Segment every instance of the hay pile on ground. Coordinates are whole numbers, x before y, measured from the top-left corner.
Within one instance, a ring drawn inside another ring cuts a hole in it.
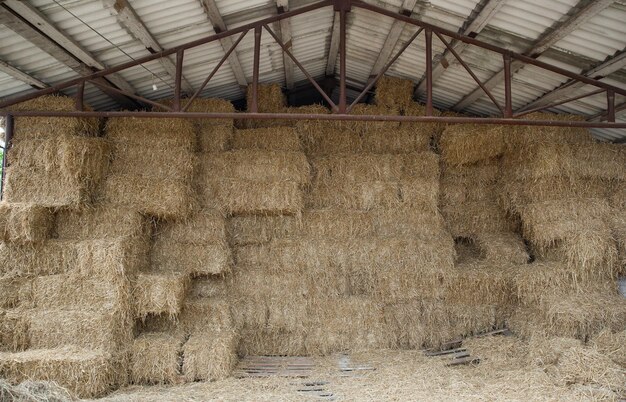
[[[102,191],[102,198],[107,203],[121,206],[160,218],[184,218],[192,211],[194,204],[192,181],[195,163],[194,154],[196,147],[196,131],[190,120],[177,119],[113,118],[108,121],[106,128],[107,137],[114,145],[114,156],[111,166],[111,171],[104,184]]]
[[[502,161],[503,166],[501,203],[510,213],[519,216],[523,233],[537,261],[516,276],[517,293],[523,306],[513,318],[511,324],[520,334],[527,335],[537,330],[553,335],[575,337],[585,340],[607,327],[617,329],[626,325],[623,302],[618,294],[615,279],[622,269],[619,262],[618,244],[615,237],[614,211],[609,202],[612,190],[624,182],[626,171],[626,152],[617,145],[593,143],[587,130],[568,128],[542,128],[528,127],[519,130],[506,141],[506,149]]]

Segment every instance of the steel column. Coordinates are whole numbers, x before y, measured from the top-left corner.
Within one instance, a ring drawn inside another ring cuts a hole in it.
[[[432,64],[432,30],[426,27],[425,32],[426,61],[426,85],[427,89],[426,110],[426,116],[432,116],[433,112],[433,93]]]
[[[511,57],[507,54],[503,55],[504,69],[505,98],[504,117],[508,118],[512,117],[513,112],[512,109],[512,97],[511,82],[512,78],[511,71]]]
[[[340,114],[345,114],[346,112],[347,97],[346,92],[346,10],[342,7],[339,12],[340,18],[340,47],[339,51],[340,55],[340,69],[339,92],[339,101],[338,110]]]
[[[172,109],[177,112],[181,110],[180,103],[181,105],[181,92],[182,70],[183,64],[184,50],[182,49],[176,52],[176,58],[175,82],[174,91],[174,96],[173,105]]]
[[[606,90],[607,102],[607,121],[610,122],[615,122],[615,95],[614,91],[610,90]]]
[[[5,142],[3,152],[2,165],[0,194],[0,200],[4,199],[5,184],[5,180],[7,164],[7,160],[8,152],[11,146],[14,133],[14,118],[12,114],[7,114],[5,118]]]
[[[260,51],[260,46],[262,31],[260,26],[255,27],[254,34],[254,44],[253,77],[252,87],[251,94],[251,105],[248,105],[248,108],[251,113],[258,113],[258,87],[259,73]]]
[[[84,92],[85,82],[82,82],[77,85],[77,89],[75,101],[75,109],[79,111],[83,111],[84,109]]]

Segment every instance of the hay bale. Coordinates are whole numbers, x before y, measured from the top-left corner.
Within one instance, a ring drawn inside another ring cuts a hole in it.
[[[261,330],[244,328],[241,332],[240,341],[238,347],[238,354],[241,356],[254,355],[285,356],[300,356],[308,354],[305,344],[305,334],[301,333],[291,333],[279,330],[269,328]]]
[[[234,113],[235,111],[234,105],[228,99],[210,98],[196,98],[193,102],[187,109],[188,112],[207,113]],[[203,128],[220,126],[233,128],[233,119],[194,119],[194,123],[202,130]],[[162,99],[161,102],[166,105],[171,106],[173,103],[173,99]],[[187,99],[181,99],[181,107],[184,107],[188,101]]]
[[[144,333],[135,339],[131,347],[130,354],[130,382],[136,384],[175,384],[182,381],[180,370],[182,354],[181,354],[184,341],[184,336],[176,334],[164,333]]]
[[[257,97],[258,113],[281,113],[286,106],[286,99],[279,84],[261,84],[257,86]],[[248,86],[246,94],[246,99],[248,107],[248,112],[252,101],[252,88]],[[257,123],[265,123],[261,120],[257,121],[251,121],[255,127]]]
[[[49,238],[54,222],[54,217],[49,209],[32,204],[14,203],[1,202],[0,205],[0,240],[9,242],[28,243],[39,242]]]
[[[222,331],[225,333],[232,331],[234,327],[233,317],[231,313],[231,306],[228,300],[221,298],[187,298],[183,304],[183,308],[179,317],[179,327],[187,334],[215,331]]]
[[[56,274],[69,271],[73,268],[77,258],[75,249],[65,242],[54,240],[47,240],[49,241],[33,244],[28,246],[11,243],[0,243],[0,276],[13,277],[24,277],[34,275],[45,275]]]
[[[474,262],[458,264],[454,269],[446,272],[444,281],[445,291],[444,300],[453,304],[480,305],[488,305],[509,306],[517,304],[517,299],[512,278],[516,270],[515,266],[504,263],[500,263],[496,262]]]
[[[271,128],[262,128],[242,130],[235,130],[232,141],[232,149],[237,150],[255,150],[278,151],[300,151],[302,147],[297,133],[293,127],[273,127]]]
[[[15,139],[18,140],[29,138],[34,138],[55,137],[59,135],[97,135],[99,128],[99,119],[93,118],[53,117],[15,117]],[[14,111],[29,111],[33,110],[42,111],[75,111],[75,99],[71,97],[51,95],[46,95],[28,101],[19,103],[11,106],[7,109]]]
[[[91,308],[95,306],[117,311],[128,304],[128,282],[123,283],[119,280],[113,283],[97,278],[80,278],[72,274],[58,274],[35,277],[29,284],[28,301],[33,308]],[[23,288],[22,294],[26,293]]]
[[[139,213],[125,208],[108,205],[97,205],[92,208],[87,208],[79,210],[62,210],[57,213],[56,225],[55,232],[59,239],[68,240],[102,239],[129,238],[137,238],[146,237],[149,230],[149,226],[147,220]]]
[[[183,182],[191,182],[194,173],[194,169],[197,164],[195,154],[183,148],[156,148],[148,146],[129,146],[122,144],[116,146],[113,162],[111,164],[110,175],[129,175],[137,177],[156,178],[170,180],[177,180]]]
[[[38,309],[28,314],[28,334],[31,348],[42,349],[61,347],[68,345],[73,345],[92,350],[100,350],[112,352],[117,349],[125,346],[132,338],[132,328],[124,322],[123,317],[118,313],[88,308],[76,309],[81,306],[73,306],[75,309],[64,310],[56,309]]]
[[[622,367],[626,367],[626,330],[622,330],[621,332],[614,332],[608,329],[604,329],[597,334],[590,340],[589,344],[598,351],[612,359],[616,363]]]
[[[339,127],[359,133],[375,133],[380,135],[396,129],[399,127],[400,123],[396,121],[361,121],[353,120],[355,121],[334,122]],[[360,103],[354,106],[349,113],[352,115],[400,115],[400,110],[378,105],[369,105]]]
[[[232,263],[232,259],[229,246],[223,240],[208,244],[195,244],[175,242],[171,242],[164,239],[157,239],[152,246],[150,258],[153,269],[163,272],[176,272],[185,273],[192,276],[225,274],[229,271]]]
[[[331,128],[334,123],[330,121],[312,119],[308,120],[303,119],[301,120],[285,120],[285,125],[287,125],[295,127],[296,131],[301,137],[313,132],[317,132]],[[288,107],[283,109],[283,113],[298,114],[308,114],[312,115],[319,114],[329,114],[330,110],[325,105],[317,104],[313,104],[297,107]]]
[[[155,177],[146,177],[123,174],[109,175],[103,186],[101,196],[103,202],[116,206],[136,211],[163,219],[182,219],[189,215],[195,206],[193,195],[193,190],[189,184],[176,179],[163,179]]]
[[[134,117],[117,117],[108,119],[106,127],[106,136],[112,143],[116,147],[145,147],[147,152],[155,152],[159,149],[175,149],[190,152],[195,152],[197,148],[196,130],[191,120],[179,118],[163,119],[140,118]]]
[[[183,351],[184,355],[183,368],[184,377],[188,381],[210,381],[228,378],[237,363],[237,351],[238,338],[235,332],[231,331],[210,331],[193,334],[184,345]]]
[[[386,76],[382,76],[376,84],[375,95],[375,101],[377,105],[386,107],[394,110],[398,110],[402,112],[410,108],[413,104],[413,92],[414,84],[412,80]]]
[[[512,152],[506,153],[502,159],[502,168],[506,173],[507,180],[515,181],[524,180],[532,180],[547,177],[568,178],[574,176],[576,170],[577,162],[574,157],[572,147],[566,143],[544,144],[539,142],[527,146],[523,149]]]
[[[384,306],[383,312],[386,325],[389,327],[391,335],[391,347],[403,349],[416,349],[421,348],[424,342],[424,324],[421,319],[422,302],[417,299],[407,300],[395,301]]]
[[[429,150],[431,139],[431,134],[428,129],[415,127],[405,127],[401,126],[398,128],[384,133],[372,132],[366,132],[361,135],[361,147],[364,152],[379,154],[405,154],[419,152],[424,152]]]
[[[519,126],[512,134],[506,137],[506,144],[507,150],[516,151],[523,150],[527,145],[534,146],[537,144],[544,144],[544,145],[564,143],[570,144],[589,143],[593,142],[593,138],[590,134],[589,130],[585,128],[565,127],[535,126]],[[558,114],[536,112],[524,116],[525,119],[536,120],[553,120],[580,121],[584,120],[584,116],[579,116],[567,114]]]
[[[139,273],[133,285],[133,295],[135,316],[141,318],[145,317],[149,314],[169,314],[171,317],[177,315],[181,310],[188,283],[188,275],[185,273]]]
[[[207,209],[202,209],[184,221],[178,222],[161,222],[157,225],[155,237],[163,241],[200,245],[223,241],[226,237],[226,222],[225,218],[219,211]]]
[[[83,182],[77,179],[71,179],[60,176],[55,172],[15,170],[7,168],[5,198],[9,203],[32,203],[44,207],[52,208],[67,207],[78,208],[91,201],[91,192],[86,187]]]
[[[105,280],[111,283],[124,283],[127,277],[147,268],[149,245],[148,238],[133,238],[101,239],[81,241],[76,244],[77,255],[78,262],[69,272],[81,279],[88,278],[96,278]]]
[[[20,306],[27,301],[28,295],[28,290],[30,287],[31,278],[23,278],[7,276],[5,277],[0,277],[0,309],[9,308],[15,308]]]
[[[472,238],[484,233],[498,233],[515,231],[517,225],[516,222],[509,218],[496,202],[490,201],[477,201],[475,202],[467,202],[462,205],[444,205],[441,211],[449,231],[455,237],[467,237]]]
[[[106,352],[88,350],[72,346],[54,349],[32,350],[14,353],[0,353],[0,376],[14,383],[35,379],[47,381],[52,381],[69,390],[78,397],[85,398],[99,397],[109,392],[118,379],[111,356]]]
[[[7,310],[0,310],[0,353],[3,351],[15,352],[27,349],[30,345],[30,341],[28,335],[28,327],[29,321],[26,319],[24,310],[16,309],[11,309]]]
[[[222,278],[206,277],[199,277],[192,279],[188,294],[188,298],[225,298],[228,294],[227,282]]]
[[[201,125],[198,131],[198,148],[200,152],[209,153],[221,152],[230,149],[233,135],[233,130],[232,126],[210,125],[205,127]]]
[[[483,160],[498,157],[505,151],[504,132],[502,126],[491,126],[468,124],[459,124],[457,125],[450,125],[445,128],[439,142],[442,160],[447,164],[452,165],[461,165],[473,163]]]
[[[364,151],[363,139],[361,134],[357,132],[345,129],[335,128],[326,128],[322,130],[314,130],[302,132],[301,135],[304,149],[307,154],[320,156],[338,153],[356,153]]]
[[[476,245],[480,248],[485,260],[489,262],[498,263],[525,264],[529,261],[529,255],[523,240],[517,233],[482,233],[476,236]]]

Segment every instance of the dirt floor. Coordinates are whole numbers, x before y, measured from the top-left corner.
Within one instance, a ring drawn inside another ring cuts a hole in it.
[[[626,389],[626,371],[614,367],[599,375],[573,375],[559,369],[558,362],[548,363],[548,359],[532,352],[528,343],[511,336],[496,336],[469,340],[463,345],[472,358],[480,358],[480,363],[447,367],[452,356],[429,357],[422,351],[373,351],[313,358],[310,374],[304,378],[286,377],[234,378],[207,383],[197,383],[175,386],[130,387],[116,392],[101,401],[204,401],[209,400],[232,401],[294,401],[305,400],[378,401],[385,400],[408,401],[462,400],[467,401],[489,400],[524,401],[621,400]],[[563,351],[552,348],[541,352],[554,358],[554,353]]]

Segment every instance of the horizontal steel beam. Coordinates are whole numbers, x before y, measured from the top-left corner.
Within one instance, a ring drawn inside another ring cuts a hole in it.
[[[435,116],[382,115],[323,114],[257,113],[242,112],[238,113],[210,113],[188,112],[160,112],[138,111],[81,111],[0,111],[0,115],[19,117],[27,116],[50,117],[104,117],[108,118],[123,117],[156,118],[220,119],[242,119],[265,120],[269,119],[282,120],[310,120],[353,121],[385,121],[408,122],[464,124],[512,125],[572,127],[597,128],[626,128],[626,122],[607,123],[603,122],[575,121],[559,120],[555,121],[547,120],[531,120],[508,118],[494,118]]]

